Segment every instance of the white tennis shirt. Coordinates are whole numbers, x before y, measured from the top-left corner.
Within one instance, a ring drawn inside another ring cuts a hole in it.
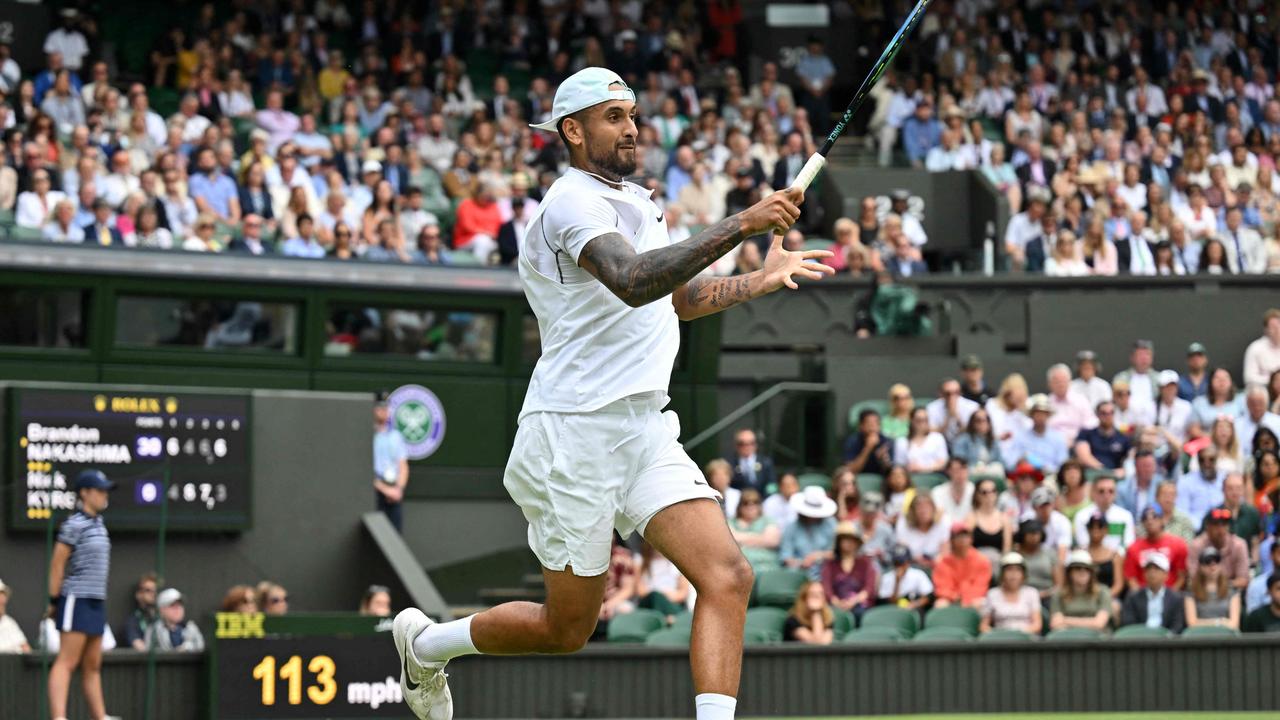
[[[540,326],[542,353],[533,373],[520,417],[538,411],[591,412],[621,398],[652,391],[667,392],[679,341],[678,319],[669,298],[660,298],[639,308],[629,307],[596,278],[578,266],[579,253],[591,240],[609,233],[620,233],[640,253],[671,245],[663,211],[651,200],[650,191],[628,182],[618,190],[573,167],[554,182],[528,224],[525,240],[520,248],[518,268],[524,290]]]

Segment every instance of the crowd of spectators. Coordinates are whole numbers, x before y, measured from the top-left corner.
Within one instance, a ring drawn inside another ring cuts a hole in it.
[[[1264,332],[1247,350],[1240,371],[1210,364],[1209,349],[1197,342],[1187,347],[1183,367],[1157,370],[1153,343],[1138,339],[1132,349],[1129,366],[1105,380],[1093,351],[1079,352],[1074,369],[1062,363],[1047,370],[1041,392],[1030,396],[1027,379],[1015,373],[988,387],[980,357],[965,357],[958,377],[941,380],[936,398],[919,403],[905,383],[891,386],[883,411],[866,402],[854,415],[840,465],[827,478],[782,471],[761,449],[752,429],[737,431],[732,456],[706,465],[707,481],[722,493],[729,526],[758,576],[789,567],[806,577],[785,633],[788,639],[823,644],[831,642],[832,612],[862,613],[884,603],[919,610],[962,605],[979,611],[982,628],[1039,632],[1079,627],[1102,632],[1133,624],[1180,633],[1186,628],[1212,624],[1242,631],[1280,630],[1280,440],[1280,310],[1268,310],[1263,318]],[[639,576],[637,583],[611,583],[602,620],[634,607],[656,608],[672,621],[696,600],[670,563],[659,565],[650,550],[633,561],[627,549],[618,547],[614,571]]]
[[[836,68],[821,39],[813,37],[787,74],[770,58],[745,62],[739,2],[606,3],[524,2],[363,3],[358,10],[339,2],[301,0],[276,13],[265,7],[204,5],[156,39],[143,75],[120,74],[115,58],[102,55],[94,20],[68,9],[45,41],[46,67],[23,68],[3,49],[0,125],[6,129],[0,204],[27,233],[56,242],[430,264],[510,264],[541,197],[568,161],[559,136],[527,127],[547,117],[557,82],[582,66],[605,65],[617,70],[638,93],[638,181],[653,189],[676,241],[790,183],[830,122]],[[866,138],[878,144],[880,164],[903,162],[923,170],[979,170],[1007,196],[1014,213],[1003,242],[1011,268],[1054,275],[1280,272],[1280,178],[1274,170],[1280,155],[1280,29],[1250,0],[1215,13],[1174,5],[1142,13],[1136,3],[1101,3],[1060,13],[1053,4],[1020,5],[1009,0],[961,0],[932,8],[898,63],[874,90]],[[886,269],[899,277],[924,273],[922,209],[904,199],[865,198],[858,219],[825,217],[818,202],[807,205],[797,233],[832,237],[839,247],[834,263],[858,275]],[[832,9],[863,43],[906,9],[893,3],[856,3]],[[732,252],[708,271],[725,275],[756,269],[768,244],[752,243]],[[176,105],[162,116],[150,105],[159,92]]]
[[[131,609],[114,631],[110,623],[105,627],[103,650],[115,650],[201,652],[206,649],[206,638],[196,622],[188,615],[186,595],[174,586],[163,587],[155,573],[145,573],[134,583]],[[233,585],[213,608],[214,612],[256,614],[279,616],[289,613],[289,594],[284,587],[272,581],[263,581],[255,585]],[[25,653],[41,650],[56,654],[59,646],[59,634],[53,618],[44,618],[38,623],[38,643],[31,644],[18,622],[6,612],[11,589],[0,580],[0,653]],[[368,587],[360,597],[357,614],[384,618],[392,616],[392,602],[389,587],[374,584]]]

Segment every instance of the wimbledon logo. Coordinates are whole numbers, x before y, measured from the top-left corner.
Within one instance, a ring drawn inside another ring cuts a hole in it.
[[[429,457],[439,448],[445,435],[446,419],[444,408],[435,394],[420,385],[405,385],[396,389],[388,398],[388,408],[391,420],[404,439],[410,460],[419,460]]]

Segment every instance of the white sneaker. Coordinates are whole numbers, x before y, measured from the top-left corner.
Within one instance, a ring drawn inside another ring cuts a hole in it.
[[[452,698],[443,669],[446,663],[421,663],[413,652],[413,640],[434,622],[417,608],[407,608],[396,616],[393,623],[393,637],[402,668],[400,685],[406,705],[420,720],[452,720],[453,714]]]

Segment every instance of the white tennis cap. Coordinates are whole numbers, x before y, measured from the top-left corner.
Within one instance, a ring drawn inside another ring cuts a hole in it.
[[[635,101],[635,95],[618,74],[605,68],[597,67],[589,67],[576,72],[559,85],[555,93],[551,118],[545,122],[529,125],[534,128],[553,132],[557,131],[560,120],[581,110],[610,100]],[[609,89],[613,84],[620,84],[623,89]]]

